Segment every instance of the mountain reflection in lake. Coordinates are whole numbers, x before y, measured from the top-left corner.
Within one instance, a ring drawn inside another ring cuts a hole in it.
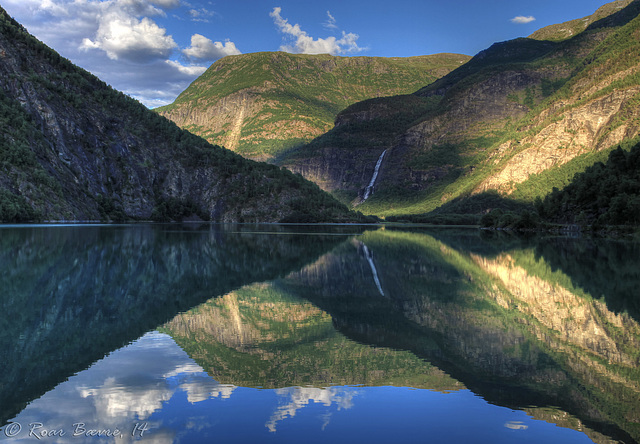
[[[0,306],[4,314],[0,336],[2,351],[0,392],[1,442],[34,442],[34,433],[53,442],[127,442],[136,440],[160,442],[520,442],[640,442],[640,332],[637,290],[640,279],[640,251],[636,245],[581,240],[501,237],[469,232],[398,230],[355,227],[207,226],[196,228],[173,226],[74,227],[25,227],[0,229],[0,264],[5,271],[0,282]]]

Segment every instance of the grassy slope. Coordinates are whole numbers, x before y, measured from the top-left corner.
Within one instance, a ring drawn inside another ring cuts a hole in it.
[[[597,21],[611,15],[630,4],[632,0],[616,0],[601,7],[593,14],[583,18],[577,19],[562,23],[548,26],[540,29],[533,33],[530,37],[537,40],[545,40],[560,41],[574,36],[584,31],[588,26]]]
[[[495,45],[462,67],[419,91],[416,95],[437,97],[445,89],[446,94],[436,107],[422,117],[424,121],[446,115],[458,98],[463,98],[475,85],[503,72],[510,71],[555,73],[520,93],[511,95],[509,99],[526,107],[529,111],[522,117],[514,120],[507,116],[501,120],[477,125],[461,134],[449,134],[451,142],[433,146],[430,150],[416,153],[408,163],[411,168],[418,170],[439,165],[443,175],[425,190],[415,192],[401,187],[381,189],[366,203],[358,207],[359,211],[383,216],[426,213],[455,198],[467,196],[485,179],[498,170],[515,155],[527,147],[518,145],[520,141],[537,134],[555,119],[560,119],[566,113],[616,90],[623,90],[640,84],[640,76],[634,68],[640,62],[640,19],[636,17],[638,2],[627,9],[593,24],[584,33],[563,42],[543,42],[527,39],[520,39]],[[532,202],[535,197],[544,195],[589,165],[606,157],[610,149],[585,153],[566,164],[552,168],[516,186],[511,198],[525,203]],[[623,124],[640,125],[636,110],[639,98],[629,100],[598,137],[600,141]],[[402,118],[402,114],[392,114],[368,123],[372,126],[383,126]],[[499,148],[508,141],[515,143],[512,152],[500,159]],[[406,129],[400,126],[398,131],[387,138],[397,137]],[[324,145],[319,138],[315,146]]]
[[[246,156],[277,155],[288,148],[306,142],[330,129],[337,114],[349,105],[369,98],[411,93],[467,61],[468,57],[463,55],[445,54],[405,58],[343,57],[326,55],[309,55],[278,53],[256,53],[244,55],[227,57],[215,63],[171,104],[156,110],[163,115],[183,109],[204,111],[209,107],[230,96],[245,91],[258,96],[258,110],[246,118],[242,127],[241,139],[236,151]],[[219,141],[231,131],[230,126],[216,132],[206,125],[198,126],[185,124],[186,128],[212,141]],[[300,123],[301,129],[297,130],[290,124],[295,121]]]

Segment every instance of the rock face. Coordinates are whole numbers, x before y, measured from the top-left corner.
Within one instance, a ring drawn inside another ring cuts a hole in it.
[[[115,91],[88,73],[76,67],[35,39],[0,9],[0,205],[0,221],[22,220],[177,219],[188,217],[224,221],[278,221],[290,217],[316,219],[306,202],[317,203],[321,213],[330,208],[324,220],[347,215],[347,209],[318,191],[315,186],[273,166],[251,162],[188,133],[135,101]]]
[[[507,195],[526,183],[532,175],[562,168],[577,156],[608,149],[624,140],[637,136],[640,129],[640,57],[640,1],[615,1],[600,9],[569,39],[561,40],[559,34],[549,33],[557,41],[537,40],[548,34],[540,32],[529,38],[494,44],[464,65],[410,96],[360,103],[345,110],[337,117],[335,129],[280,160],[282,164],[315,182],[328,191],[340,190],[339,197],[345,202],[357,203],[370,178],[379,154],[388,149],[376,184],[379,200],[375,195],[358,209],[382,215],[426,212],[451,199],[494,189]],[[559,184],[549,182],[540,194]]]
[[[267,160],[294,146],[307,142],[331,129],[338,112],[356,102],[371,98],[411,93],[465,63],[470,57],[456,54],[444,54],[405,58],[344,57],[279,53],[255,53],[226,57],[216,62],[170,105],[158,108],[157,112],[196,134],[252,159]]]

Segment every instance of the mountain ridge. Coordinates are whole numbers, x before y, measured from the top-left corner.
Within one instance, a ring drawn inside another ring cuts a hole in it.
[[[184,218],[230,222],[323,221],[348,220],[352,218],[345,207],[323,193],[314,185],[278,167],[250,161],[178,128],[175,124],[149,110],[138,102],[111,88],[89,73],[75,66],[29,34],[0,7],[0,207],[0,221],[58,220],[180,220]]]
[[[579,171],[581,167],[571,160],[581,156],[593,156],[639,134],[640,123],[637,102],[640,91],[639,28],[640,1],[635,0],[606,17],[592,23],[580,35],[558,42],[522,38],[492,45],[464,65],[423,88],[406,101],[401,97],[366,101],[347,108],[336,118],[337,126],[311,143],[292,152],[279,163],[314,181],[346,203],[357,204],[360,211],[383,216],[426,213],[453,199],[493,190],[531,202],[550,191],[553,186],[564,186],[559,174],[542,184],[527,181],[544,172]],[[364,191],[372,176],[376,160],[387,149],[371,198],[362,204]]]
[[[262,52],[224,57],[217,61],[170,105],[158,108],[157,112],[169,118],[182,127],[250,158],[258,160],[270,160],[286,151],[328,131],[333,126],[336,115],[347,106],[367,98],[411,93],[469,60],[468,56],[453,54],[440,54],[411,57],[341,57],[325,54],[317,55],[295,54],[280,52]]]

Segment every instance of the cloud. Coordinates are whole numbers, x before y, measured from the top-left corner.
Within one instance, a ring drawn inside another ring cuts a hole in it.
[[[520,24],[526,24],[536,20],[535,17],[531,16],[517,16],[509,20],[513,23]]]
[[[319,54],[328,53],[334,55],[352,53],[358,52],[364,49],[357,45],[358,34],[342,32],[342,38],[338,39],[332,36],[325,39],[321,38],[315,39],[302,30],[299,24],[292,25],[285,19],[281,16],[281,7],[275,7],[270,15],[281,32],[290,36],[295,40],[294,45],[282,45],[280,49],[287,52],[309,54]]]
[[[194,34],[191,38],[191,46],[183,50],[182,53],[190,59],[207,60],[212,61],[230,55],[234,55],[241,54],[233,42],[227,40],[224,44],[220,42],[215,42],[199,34]]]
[[[195,21],[208,23],[209,21],[206,17],[211,17],[215,15],[215,12],[205,9],[207,8],[203,8],[195,9],[193,8],[188,11],[189,16],[190,16],[192,21]]]
[[[326,408],[336,404],[338,410],[353,408],[353,398],[360,393],[351,387],[329,387],[325,388],[303,387],[288,387],[288,388],[275,389],[275,393],[282,398],[290,398],[290,402],[286,403],[281,402],[268,421],[264,426],[271,432],[276,432],[278,423],[286,419],[295,417],[297,411],[307,406],[312,402],[323,404]],[[326,427],[330,419],[330,414],[324,416],[324,422],[323,427]]]
[[[106,52],[109,58],[116,60],[122,59],[137,63],[147,63],[154,60],[168,58],[177,45],[171,36],[166,34],[166,30],[147,17],[140,19],[124,14],[120,11],[100,15],[100,24],[94,40],[87,38],[83,39],[80,49],[100,49]]]
[[[229,54],[241,53],[233,42],[214,42],[202,35],[193,35],[189,48],[180,48],[168,30],[158,25],[154,18],[167,16],[166,9],[180,8],[179,14],[190,18],[189,11],[195,7],[183,0],[2,0],[2,6],[40,40],[74,63],[84,68],[115,88],[133,97],[152,108],[170,103],[197,77],[205,71],[211,61]],[[200,18],[214,14],[198,6]]]
[[[165,9],[171,9],[179,7],[181,4],[180,0],[150,0],[151,3],[159,6]]]
[[[327,11],[328,20],[322,25],[326,28],[333,29],[337,29],[336,20],[331,14],[330,11]]]

